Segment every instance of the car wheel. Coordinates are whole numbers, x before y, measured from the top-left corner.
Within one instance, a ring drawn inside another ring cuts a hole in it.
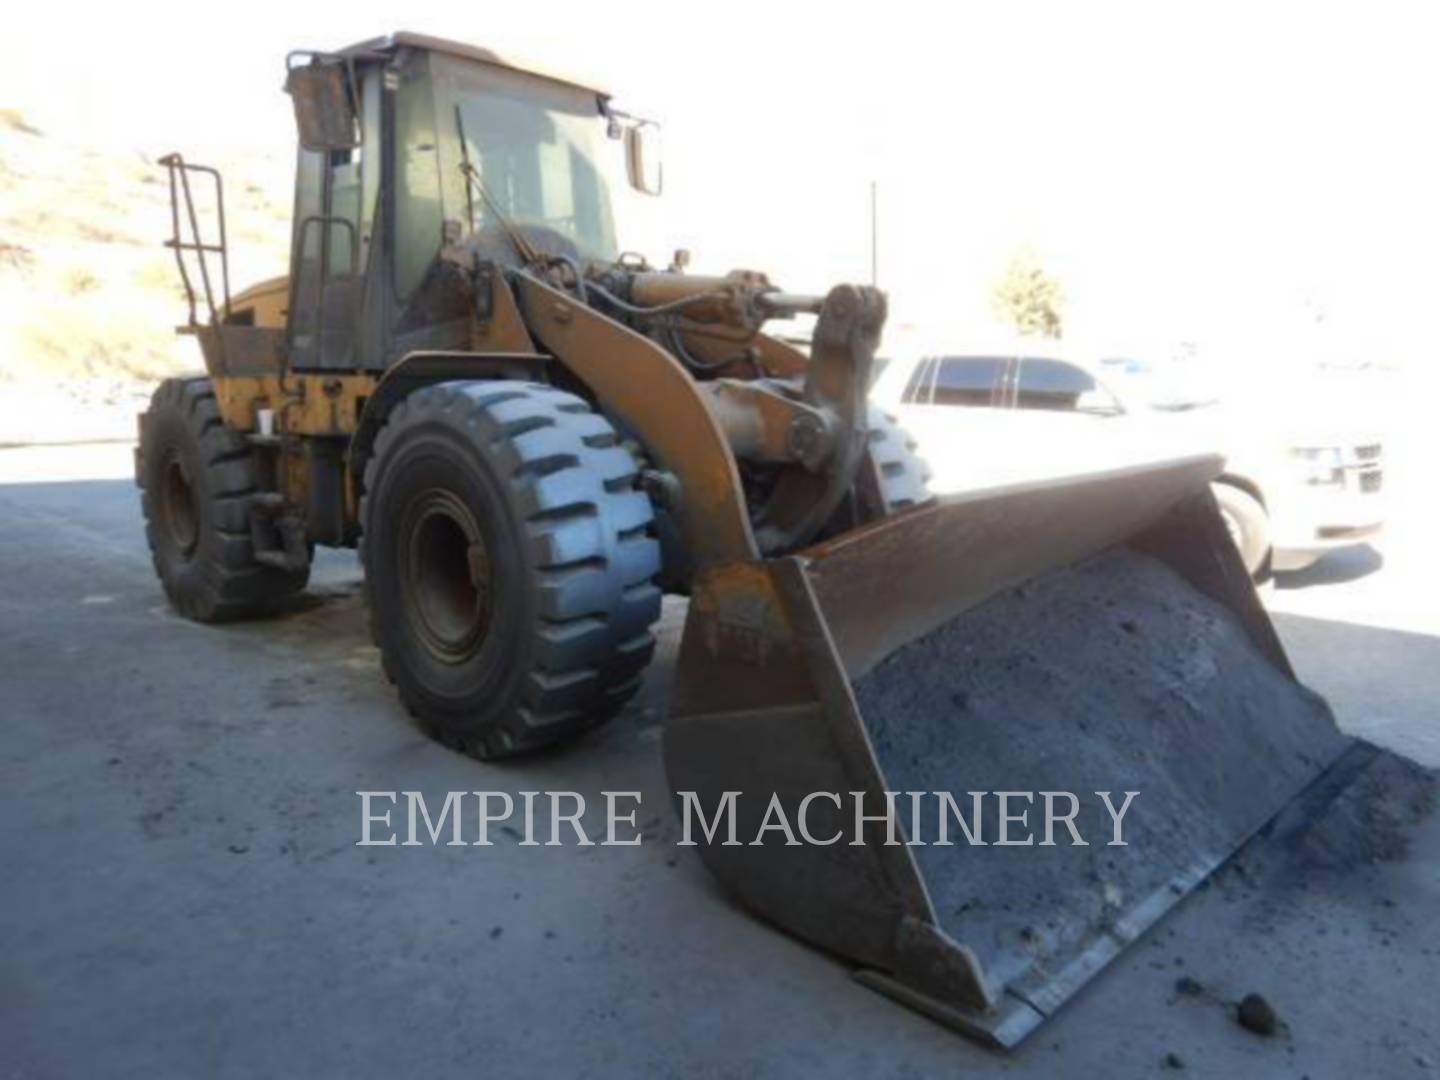
[[[1271,547],[1268,515],[1263,505],[1249,493],[1229,484],[1217,483],[1212,486],[1224,524],[1236,547],[1248,572],[1255,578],[1262,575],[1269,560]]]

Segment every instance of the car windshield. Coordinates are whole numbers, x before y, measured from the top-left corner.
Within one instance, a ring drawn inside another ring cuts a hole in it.
[[[1193,361],[1156,361],[1129,356],[1103,356],[1097,362],[1101,371],[1119,387],[1128,400],[1139,402],[1156,411],[1169,412],[1183,412],[1212,407],[1219,402],[1221,395],[1214,374]]]
[[[617,255],[609,183],[598,163],[615,152],[607,143],[606,128],[595,94],[552,81],[482,65],[449,62],[443,57],[436,86],[441,114],[453,116],[457,139],[463,131],[457,162],[471,168],[486,194],[513,225],[551,230],[575,246],[580,256],[611,260]],[[500,224],[485,198],[477,197],[464,202],[474,230]]]

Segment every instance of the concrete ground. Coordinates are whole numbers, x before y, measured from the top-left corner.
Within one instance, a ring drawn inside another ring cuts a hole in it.
[[[126,446],[0,451],[0,697],[5,717],[0,779],[0,1076],[385,1075],[929,1076],[954,1073],[1132,1077],[1166,1073],[1171,1053],[1194,1076],[1419,1076],[1440,1070],[1434,991],[1440,953],[1440,837],[1433,817],[1411,833],[1409,858],[1356,865],[1260,851],[1193,896],[1015,1053],[993,1054],[855,984],[842,965],[758,923],[731,906],[676,835],[658,755],[659,721],[683,609],[667,606],[661,654],[642,702],[576,748],[500,767],[477,764],[428,741],[397,706],[366,636],[353,555],[324,554],[307,601],[274,621],[211,629],[184,622],[167,610],[145,553]],[[1337,556],[1265,593],[1303,677],[1330,698],[1345,727],[1440,766],[1440,591],[1421,544],[1400,533],[1394,543]],[[576,790],[599,806],[601,790],[640,790],[641,847],[521,847],[506,833],[494,848],[359,848],[359,790],[423,790],[436,806],[447,790]],[[1254,990],[1267,995],[1286,1024],[1279,1038],[1259,1038],[1234,1024],[1227,1004]],[[1177,991],[1181,975],[1199,981],[1202,993]]]

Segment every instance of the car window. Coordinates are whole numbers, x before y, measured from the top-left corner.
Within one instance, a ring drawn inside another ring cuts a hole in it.
[[[902,404],[910,404],[928,401],[928,385],[934,365],[933,358],[925,358],[918,363],[910,375],[901,398]]]
[[[928,400],[933,404],[963,406],[991,406],[996,404],[996,391],[1009,361],[1003,357],[977,357],[945,357],[939,360],[935,380]]]
[[[1097,380],[1082,368],[1066,362],[1047,358],[1026,358],[1021,361],[1014,392],[1014,404],[1016,408],[1051,411],[1077,411],[1112,415],[1123,411],[1117,399]]]

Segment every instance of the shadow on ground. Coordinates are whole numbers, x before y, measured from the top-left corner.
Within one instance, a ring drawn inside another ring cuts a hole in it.
[[[1383,568],[1385,562],[1383,554],[1371,545],[1364,544],[1353,547],[1339,549],[1328,553],[1310,566],[1300,571],[1277,573],[1274,577],[1275,588],[1282,591],[1301,589],[1313,586],[1342,584],[1361,579],[1377,572]]]

